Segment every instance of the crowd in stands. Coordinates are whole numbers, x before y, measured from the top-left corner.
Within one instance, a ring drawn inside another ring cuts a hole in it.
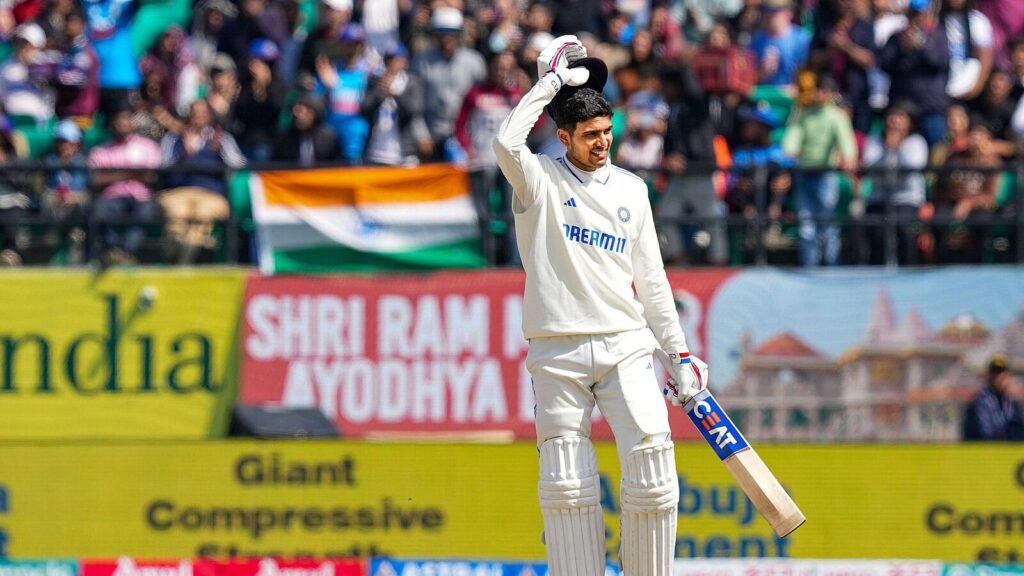
[[[1015,177],[1004,169],[1022,151],[1024,125],[1024,4],[1005,0],[233,0],[200,0],[156,23],[156,38],[140,47],[136,32],[144,9],[181,0],[0,0],[0,164],[34,157],[50,168],[43,178],[25,170],[0,170],[0,264],[16,265],[24,259],[22,217],[39,214],[66,225],[55,228],[68,263],[96,259],[112,264],[136,261],[151,224],[165,221],[167,257],[186,263],[217,243],[212,227],[232,212],[224,171],[281,163],[304,167],[326,163],[400,166],[443,160],[467,165],[477,207],[485,218],[507,219],[508,187],[497,168],[490,143],[501,121],[536,79],[535,57],[556,35],[574,34],[612,70],[605,94],[615,107],[613,161],[649,180],[667,263],[728,264],[753,243],[791,251],[804,266],[838,264],[856,251],[860,261],[914,264],[981,260],[991,245],[989,217],[1014,215]],[[555,128],[545,115],[530,137],[535,151],[559,154]],[[492,258],[501,264],[517,262],[511,233],[501,232]],[[886,222],[854,236],[841,222]],[[83,221],[101,240],[84,246]],[[927,165],[949,168],[925,174]]]

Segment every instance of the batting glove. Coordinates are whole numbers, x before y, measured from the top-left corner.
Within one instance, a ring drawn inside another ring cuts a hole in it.
[[[537,60],[538,72],[538,77],[542,78],[547,74],[552,73],[556,74],[562,85],[567,84],[571,86],[579,86],[587,82],[589,78],[589,71],[584,68],[569,69],[569,64],[587,56],[586,49],[575,35],[563,35],[551,42],[540,54]]]
[[[670,377],[663,392],[673,405],[684,406],[693,396],[707,388],[708,380],[708,365],[696,356],[692,356],[687,352],[668,354],[671,361]]]

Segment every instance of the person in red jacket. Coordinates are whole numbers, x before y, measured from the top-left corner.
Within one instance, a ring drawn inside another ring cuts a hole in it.
[[[495,261],[517,264],[519,260],[511,224],[504,228],[509,231],[496,241],[488,235],[489,223],[492,218],[504,219],[507,215],[510,200],[508,183],[501,174],[491,145],[502,123],[522,96],[518,79],[523,75],[512,52],[503,52],[493,56],[489,64],[487,80],[471,87],[464,100],[456,120],[455,135],[467,155],[474,202],[481,220],[481,224],[489,256],[505,255]],[[492,213],[490,199],[493,189],[497,189],[502,193],[498,213]]]

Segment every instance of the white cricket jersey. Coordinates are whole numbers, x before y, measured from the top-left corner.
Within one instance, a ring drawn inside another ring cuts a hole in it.
[[[594,172],[581,171],[566,158],[532,154],[525,141],[540,114],[560,88],[561,80],[550,72],[521,99],[500,128],[494,146],[499,166],[514,189],[513,207],[518,245],[526,273],[522,328],[526,338],[620,332],[649,326],[665,351],[686,350],[686,345],[664,269],[645,182],[628,171],[609,164]]]

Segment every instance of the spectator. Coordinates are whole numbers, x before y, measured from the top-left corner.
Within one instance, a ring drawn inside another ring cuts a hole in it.
[[[765,245],[771,249],[784,247],[786,243],[782,234],[781,219],[785,203],[792,187],[792,179],[789,168],[793,167],[793,161],[784,151],[780,144],[772,142],[771,133],[781,125],[777,115],[765,102],[754,106],[748,106],[741,110],[737,144],[732,153],[732,171],[728,177],[726,200],[731,213],[742,214],[748,221],[766,212],[771,221],[764,237]],[[761,191],[768,192],[762,196]]]
[[[73,13],[81,13],[77,0],[47,0],[45,9],[36,22],[40,25],[48,41],[47,48],[60,50],[68,44],[72,37],[68,35],[66,30],[67,18]]]
[[[1012,158],[1016,153],[1016,147],[1013,142],[1012,119],[1018,104],[1012,96],[1014,86],[1008,72],[1001,68],[995,67],[989,76],[987,85],[983,93],[968,105],[968,111],[970,115],[981,118],[992,130],[994,138],[993,145],[1000,156],[1007,159]]]
[[[737,133],[737,118],[739,110],[747,101],[757,82],[757,70],[755,56],[748,50],[733,44],[731,30],[725,22],[714,23],[707,37],[707,45],[693,57],[692,64],[701,87],[709,96],[709,104],[715,132],[729,144],[733,144]]]
[[[414,57],[427,52],[436,46],[436,37],[431,28],[431,5],[423,2],[418,2],[414,4],[411,18],[401,27],[401,39],[403,43]]]
[[[144,76],[151,71],[158,72],[164,78],[163,87],[163,104],[166,109],[176,114],[185,113],[192,101],[198,98],[200,77],[198,69],[194,63],[187,42],[187,36],[182,28],[172,25],[163,32],[153,46],[140,60],[140,70]]]
[[[306,39],[303,45],[299,62],[298,79],[303,88],[311,89],[317,75],[317,61],[320,56],[325,56],[330,60],[337,59],[339,55],[339,40],[352,20],[352,0],[322,0],[320,4],[320,15],[317,26]]]
[[[340,145],[343,159],[355,164],[361,161],[369,131],[369,124],[361,114],[361,104],[367,88],[370,66],[364,55],[365,45],[365,33],[358,23],[349,23],[341,34],[338,58],[335,62],[324,55],[320,55],[317,60],[318,83],[315,90],[319,93],[325,93],[328,102],[327,121],[336,131],[340,139]]]
[[[722,99],[723,111],[738,109],[740,103],[753,89],[757,83],[757,66],[753,55],[749,50],[733,45],[731,31],[725,22],[715,22],[707,36],[707,42],[696,54],[692,60],[692,65],[701,87],[713,97]],[[729,119],[724,119],[718,123],[719,133],[730,139],[734,138],[733,122]]]
[[[292,106],[290,127],[283,137],[276,140],[272,160],[284,162],[293,162],[302,167],[311,167],[319,163],[338,159],[340,155],[339,140],[333,128],[323,122],[324,113],[322,99],[308,95],[301,98]]]
[[[14,33],[14,54],[0,65],[0,87],[3,93],[3,104],[7,114],[29,117],[42,124],[54,115],[54,99],[47,82],[50,73],[51,55],[45,52],[46,40],[43,31],[37,24],[31,23],[18,26]]]
[[[881,67],[877,57],[881,50],[893,35],[907,26],[907,20],[905,14],[893,12],[893,0],[872,0],[873,49],[876,54],[875,66],[868,71],[869,103],[873,111],[880,111],[885,109],[889,103],[888,95],[891,83],[890,77]]]
[[[494,245],[488,242],[486,246],[494,248],[490,255],[496,262],[518,264],[519,260],[515,242],[513,228],[508,212],[511,206],[511,188],[498,168],[492,144],[500,126],[522,96],[517,83],[518,64],[512,52],[503,52],[494,56],[489,65],[487,79],[469,90],[459,112],[455,126],[455,135],[463,149],[467,153],[473,199],[480,218],[482,233],[488,238],[492,216],[503,220],[509,231]],[[497,214],[491,210],[491,196],[494,190],[500,191]]]
[[[1003,163],[994,147],[991,131],[982,118],[972,118],[967,149],[949,155],[945,164],[952,170],[941,175],[936,185],[932,202],[925,205],[921,212],[922,220],[935,220],[934,243],[926,238],[925,244],[930,250],[933,245],[938,260],[945,263],[958,262],[977,262],[980,258],[985,232],[977,222],[996,210],[996,195],[1001,175],[996,169]]]
[[[555,17],[552,4],[541,1],[533,1],[527,10],[524,21],[524,29],[530,34],[535,34],[540,33],[551,34],[554,25]],[[552,34],[551,39],[555,38]]]
[[[929,0],[909,0],[907,27],[889,39],[879,55],[879,61],[882,68],[892,79],[889,95],[889,102],[906,101],[914,102],[918,110],[917,125],[920,132],[930,146],[943,141],[945,129],[945,114],[950,101],[945,89],[947,85],[949,54],[945,32],[935,27],[928,13]]]
[[[283,10],[277,3],[266,0],[240,0],[239,4],[240,10],[237,18],[227,23],[221,32],[218,42],[218,50],[231,56],[236,65],[241,65],[248,61],[250,44],[258,38],[268,38],[278,46],[287,41],[290,36]]]
[[[884,250],[889,226],[894,224],[895,234],[895,251],[891,256],[902,264],[915,265],[920,263],[917,245],[917,236],[920,227],[916,217],[925,200],[925,182],[922,172],[904,173],[873,173],[865,181],[871,184],[870,194],[866,199],[866,214],[877,217],[877,226],[873,225],[869,230],[870,264],[884,264],[890,261]],[[861,165],[867,169],[904,169],[923,170],[928,164],[928,147],[923,137],[913,131],[913,115],[910,103],[894,103],[886,113],[883,136],[868,136]]]
[[[656,205],[656,218],[675,221],[688,214],[706,222],[716,219],[724,213],[724,207],[716,196],[712,175],[717,161],[714,143],[716,133],[711,100],[701,87],[692,69],[686,64],[664,72],[662,76],[662,86],[668,108],[663,165],[668,174],[668,181],[663,195]],[[682,263],[686,260],[685,249],[690,235],[683,232],[693,227],[667,222],[661,232],[663,256],[668,263]],[[709,248],[709,259],[716,264],[724,264],[728,252],[723,229],[713,225],[709,236],[705,233],[699,236],[710,238],[702,247]]]
[[[1011,130],[1013,138],[1019,142],[1024,141],[1024,35],[1010,44],[1010,66],[1011,71],[1010,75],[1013,85],[1011,96],[1017,103],[1011,118]]]
[[[986,385],[968,405],[964,414],[963,441],[1024,441],[1024,412],[1019,403],[1013,396],[1014,377],[1009,368],[1008,358],[1003,354],[996,354],[991,359],[987,370]]]
[[[33,201],[25,192],[28,188],[27,172],[16,170],[0,170],[0,266],[18,266],[23,262],[20,254],[18,221],[27,215]],[[0,116],[0,166],[16,159],[19,155],[17,144],[11,123],[6,116]]]
[[[675,63],[684,57],[688,44],[679,25],[679,20],[673,17],[673,13],[668,6],[655,4],[651,8],[651,14],[649,28],[653,35],[654,53],[661,61]],[[702,37],[710,30],[710,26],[707,31],[697,31]],[[733,2],[741,7],[743,2]],[[721,5],[727,5],[729,2],[722,2]],[[712,4],[706,7],[711,8]]]
[[[1014,86],[1014,95],[1019,97],[1024,90],[1024,36],[1021,36],[1009,44],[1009,63]]]
[[[158,70],[152,70],[144,74],[139,98],[135,102],[133,109],[134,113],[132,120],[134,132],[158,143],[168,132],[178,132],[183,124],[165,105],[166,79],[162,72]]]
[[[834,169],[851,170],[856,167],[857,149],[850,117],[834,103],[835,81],[827,75],[818,75],[808,106],[798,111],[786,130],[782,145],[787,154],[795,158],[799,167],[805,170],[797,173],[794,184],[795,201],[800,225],[800,259],[803,266],[832,265],[839,264],[840,238],[838,225],[834,221],[839,193],[838,175]]]
[[[765,0],[762,5],[763,27],[752,39],[750,47],[757,59],[760,71],[759,78],[760,83],[774,85],[790,85],[794,83],[796,73],[808,60],[811,37],[809,33],[793,22],[793,11],[791,0]]]
[[[488,68],[479,53],[461,45],[460,38],[463,26],[463,14],[455,8],[441,6],[434,10],[431,21],[432,29],[440,46],[414,58],[411,69],[423,80],[425,95],[425,119],[434,144],[433,158],[452,160],[457,158],[458,153],[453,154],[448,142],[453,134],[455,121],[465,96],[473,85],[485,80]]]
[[[93,203],[91,220],[103,235],[104,251],[100,259],[104,265],[127,264],[137,262],[139,250],[145,237],[145,226],[158,219],[159,210],[152,196],[152,184],[156,179],[155,173],[141,170],[158,168],[160,164],[160,150],[158,144],[133,132],[131,109],[126,108],[109,115],[111,140],[106,144],[93,148],[89,155],[88,164],[92,170],[92,183],[101,191]]]
[[[235,118],[243,154],[250,160],[256,162],[266,162],[271,158],[280,114],[284,105],[285,87],[276,76],[273,66],[279,55],[278,47],[269,39],[258,38],[251,44],[247,63],[248,69],[247,81],[242,87],[235,109]]]
[[[209,82],[212,65],[218,53],[217,48],[218,40],[227,22],[237,17],[238,13],[237,7],[229,0],[201,0],[195,5],[192,29],[189,41],[189,46],[195,62],[199,69],[203,83]]]
[[[520,24],[520,15],[513,0],[497,0],[494,9],[496,22],[487,40],[487,48],[493,54],[509,51],[517,52],[524,45],[524,31]]]
[[[54,84],[56,91],[55,113],[60,118],[72,118],[80,126],[91,127],[100,102],[99,72],[100,64],[95,50],[86,36],[84,15],[78,11],[74,11],[66,16],[64,30],[67,43],[60,59]]]
[[[946,139],[931,148],[931,164],[935,166],[941,166],[945,164],[949,156],[966,151],[968,144],[968,137],[970,126],[969,116],[963,104],[953,103],[946,112],[946,122],[947,130]]]
[[[283,45],[278,47],[280,54],[275,65],[275,74],[285,88],[295,87],[298,76],[298,69],[303,48],[308,35],[308,31],[303,10],[303,0],[285,0],[283,6],[284,13],[290,35]]]
[[[225,168],[239,169],[246,165],[246,161],[233,137],[218,126],[209,104],[204,99],[192,103],[186,123],[180,135],[170,134],[161,141],[161,159],[164,167],[182,169],[173,171],[168,178],[170,188],[160,194],[159,201],[167,218],[166,230],[179,263],[190,263],[199,249],[215,247],[213,234],[214,222],[226,220],[229,215]]]
[[[814,68],[825,72],[838,79],[841,91],[853,109],[853,126],[858,132],[867,133],[870,129],[872,114],[868,99],[868,72],[875,67],[874,27],[870,21],[860,18],[855,8],[854,0],[838,0],[838,19],[829,27],[816,33],[811,44],[811,60]]]
[[[100,63],[99,83],[100,87],[100,110],[109,119],[117,113],[130,109],[138,97],[138,90],[142,78],[132,44],[131,30],[136,10],[136,6],[133,0],[82,0],[87,20],[87,35],[97,53]]]
[[[616,153],[616,164],[649,179],[653,179],[653,173],[662,163],[664,147],[665,113],[659,113],[656,106],[640,105],[628,105],[626,111],[626,134]]]
[[[614,46],[624,46],[628,47],[631,43],[634,34],[637,29],[630,14],[617,10],[611,12],[607,25],[607,33],[603,36],[608,39],[608,43]],[[565,34],[565,32],[560,33]]]
[[[63,120],[55,126],[54,137],[55,152],[46,157],[45,162],[48,169],[46,186],[41,199],[42,212],[58,224],[54,232],[58,234],[57,240],[65,250],[65,263],[72,265],[84,264],[85,250],[85,232],[83,228],[89,205],[87,160],[81,150],[82,144],[82,132],[76,123],[70,120]]]
[[[734,31],[735,40],[737,45],[746,48],[750,48],[754,37],[759,33],[762,23],[762,7],[761,3],[749,2],[745,2],[743,7],[739,13],[734,18],[730,19],[730,23],[731,27]]]
[[[424,97],[422,83],[418,77],[408,73],[408,52],[399,44],[387,53],[383,72],[375,78],[362,105],[362,114],[372,126],[365,156],[370,163],[385,165],[418,164],[420,157],[427,158],[432,152],[432,143],[423,116],[423,105]]]
[[[634,32],[630,45],[630,59],[629,66],[640,68],[640,67],[649,66],[656,63],[657,58],[654,52],[653,37],[652,33],[646,28],[639,28]]]
[[[211,80],[206,100],[212,109],[218,125],[225,130],[232,133],[240,132],[236,120],[236,108],[241,89],[238,79],[237,69],[233,60],[227,54],[218,54],[211,68]]]
[[[992,69],[994,56],[992,51],[993,35],[992,28],[987,17],[973,7],[971,0],[943,0],[939,18],[946,35],[949,53],[949,81],[946,92],[949,96],[963,100],[970,100],[979,96],[985,87]]]

